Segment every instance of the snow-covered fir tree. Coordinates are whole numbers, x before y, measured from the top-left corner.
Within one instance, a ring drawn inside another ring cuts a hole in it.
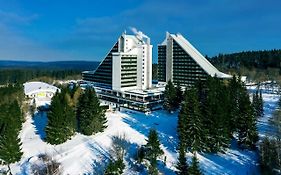
[[[19,138],[18,135],[21,128],[23,119],[20,107],[17,101],[13,101],[15,102],[0,105],[0,158],[0,164],[1,162],[4,164],[8,166],[8,172],[12,171],[10,170],[10,164],[14,163],[20,160],[23,153],[22,154],[21,147],[21,143]]]
[[[76,122],[74,109],[70,106],[67,100],[66,96],[67,92],[64,88],[61,93],[57,92],[53,98],[50,106],[50,110],[48,113],[48,120],[47,125],[45,130],[46,132],[46,141],[51,144],[57,145],[63,143],[67,140],[71,138],[70,137],[74,135],[76,127]]]
[[[193,175],[203,175],[203,174],[200,169],[199,164],[197,157],[197,153],[195,152],[194,151],[191,164],[189,168],[188,169],[188,174]]]
[[[179,149],[178,147],[179,152],[178,161],[176,166],[177,170],[176,174],[177,173],[179,175],[188,175],[188,166],[186,156],[186,149],[184,145],[180,143],[179,144]]]
[[[168,81],[166,87],[165,86],[164,97],[164,103],[163,105],[164,109],[170,112],[176,110],[177,106],[178,107],[177,94],[176,89],[171,81]]]
[[[95,91],[91,88],[87,88],[85,91],[79,98],[77,110],[78,130],[80,132],[83,134],[87,135],[91,135],[96,133],[101,132],[107,127],[106,124],[107,121],[105,115],[105,111],[100,105],[99,99],[96,95]]]

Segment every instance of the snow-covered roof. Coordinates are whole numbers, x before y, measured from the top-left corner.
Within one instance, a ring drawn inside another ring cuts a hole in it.
[[[184,50],[199,64],[201,68],[203,68],[206,72],[207,73],[212,76],[216,76],[219,78],[231,78],[232,76],[221,72],[208,61],[193,45],[180,34],[170,34],[166,36],[168,37],[169,36],[173,38],[182,48]],[[164,42],[161,44],[166,44],[167,42],[167,37]]]
[[[43,92],[49,92],[56,93],[57,90],[61,90],[56,87],[46,83],[42,82],[28,82],[23,84],[24,86],[24,91],[25,95],[29,95],[34,93]]]

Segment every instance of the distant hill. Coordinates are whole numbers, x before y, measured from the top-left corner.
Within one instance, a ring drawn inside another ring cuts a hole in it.
[[[0,68],[12,68],[16,69],[27,68],[37,69],[41,69],[63,70],[67,70],[71,69],[76,70],[95,70],[96,68],[99,64],[99,62],[89,61],[63,61],[47,62],[43,62],[23,61],[13,61],[5,60],[1,61],[0,59]]]

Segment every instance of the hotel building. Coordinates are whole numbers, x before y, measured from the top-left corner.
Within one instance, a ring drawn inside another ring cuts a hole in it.
[[[182,86],[190,87],[199,79],[204,81],[208,76],[212,76],[212,77],[216,76],[221,79],[231,78],[232,76],[221,72],[216,68],[187,40],[180,34],[171,34],[167,32],[166,37],[162,44],[158,45],[158,82],[166,82],[170,80],[175,84],[179,83]]]
[[[86,71],[82,72],[82,79],[94,87],[101,101],[111,106],[120,107],[125,107],[143,111],[149,111],[160,107],[162,96],[162,91],[152,86],[152,46],[150,43],[150,38],[145,35],[141,32],[136,32],[135,35],[128,35],[125,33],[122,34],[104,59],[100,64],[95,71]]]

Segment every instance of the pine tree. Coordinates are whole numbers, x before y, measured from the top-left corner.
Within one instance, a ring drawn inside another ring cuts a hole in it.
[[[257,90],[254,94],[253,92],[252,99],[252,104],[253,110],[253,114],[257,119],[259,116],[259,97],[258,92]]]
[[[203,174],[200,170],[199,163],[196,155],[196,151],[194,154],[193,152],[192,162],[188,170],[188,174],[193,175],[203,175]]]
[[[21,151],[21,143],[19,138],[18,137],[18,132],[12,128],[8,126],[10,124],[5,124],[1,126],[4,130],[0,136],[0,141],[1,139],[0,146],[0,159],[4,161],[4,164],[8,165],[8,169],[11,163],[14,163],[20,160],[23,153]]]
[[[120,175],[122,174],[125,167],[125,165],[122,159],[119,159],[115,161],[110,161],[106,169],[104,174],[107,175]]]
[[[181,133],[179,133],[181,143],[185,145],[186,145],[189,150],[199,151],[203,151],[205,146],[204,142],[203,141],[205,140],[204,135],[204,131],[202,123],[202,116],[199,108],[199,104],[198,100],[197,91],[194,87],[188,91],[188,98],[185,99],[184,103],[180,112],[179,116],[184,116],[185,121],[179,121],[184,123],[184,125],[183,129],[186,131],[182,130],[183,134]],[[184,136],[182,138],[181,134]]]
[[[157,165],[157,158],[165,153],[163,151],[160,147],[160,140],[159,142],[157,131],[153,129],[150,129],[148,137],[147,144],[145,145],[146,155],[145,154],[146,159],[148,159],[150,163],[149,170],[149,174],[155,175],[153,174],[158,174]]]
[[[48,113],[48,122],[45,130],[46,132],[46,141],[51,144],[55,144],[55,145],[63,143],[71,137],[75,132],[76,123],[74,110],[73,109],[70,105],[67,100],[67,92],[63,90],[62,90],[61,94],[57,92],[55,96],[52,99],[51,105],[50,106],[50,110]]]
[[[255,144],[258,140],[258,136],[256,124],[256,118],[254,115],[254,111],[253,106],[252,106],[250,101],[249,96],[246,89],[244,88],[245,89],[241,90],[239,98],[239,113],[237,121],[238,123],[237,129],[238,135],[238,143],[239,145],[247,148],[253,149],[255,148]]]
[[[158,175],[159,173],[157,167],[157,159],[153,158],[150,160],[150,164],[148,168],[148,174],[151,175]]]
[[[257,118],[259,117],[263,117],[264,113],[263,106],[263,100],[261,90],[256,90],[255,94],[254,92],[253,95],[252,100],[252,104],[254,112],[254,116]]]
[[[176,167],[178,171],[177,172],[178,175],[188,175],[188,166],[186,158],[185,146],[184,145],[180,143],[179,146],[179,154],[178,161]]]
[[[280,139],[264,137],[262,141],[259,148],[261,169],[262,174],[279,174],[276,172],[280,172],[281,170],[281,158],[280,160],[281,154],[281,141]]]
[[[179,82],[178,84],[177,82],[176,88],[175,86],[176,92],[176,100],[177,104],[176,107],[178,108],[179,107],[181,102],[182,102],[183,98],[183,92],[181,87]]]
[[[196,82],[195,87],[197,90],[198,94],[198,98],[200,109],[201,112],[204,113],[206,112],[206,88],[204,87],[205,85],[200,79]]]
[[[155,129],[150,129],[148,137],[147,144],[145,146],[147,152],[146,156],[148,159],[149,160],[153,158],[157,159],[160,156],[164,154],[163,150],[160,147],[160,143],[157,132]]]
[[[106,122],[107,122],[104,109],[100,106],[99,99],[98,99],[94,90],[88,87],[85,91],[79,98],[78,106],[77,110],[78,130],[80,132],[83,134],[87,135],[91,135],[98,132],[102,132],[106,127]]]
[[[187,104],[184,102],[182,105],[181,110],[178,116],[178,121],[177,130],[179,141],[184,148],[186,148],[188,139],[187,126],[187,122],[189,122],[188,119],[189,119],[187,113]]]
[[[242,88],[240,83],[240,79],[237,80],[237,77],[234,75],[232,79],[230,81],[228,86],[229,98],[229,112],[228,110],[229,118],[229,128],[231,136],[234,132],[238,131],[237,130],[237,124],[238,118],[237,120],[239,113],[239,98],[238,100],[240,89]]]
[[[259,116],[259,117],[263,117],[264,115],[263,102],[262,91],[261,90],[259,91],[258,102]]]
[[[228,107],[229,109],[228,102],[228,96],[226,87],[224,86],[218,78],[214,77],[209,77],[207,81],[207,94],[206,105],[205,109],[206,109],[204,116],[204,124],[205,128],[207,128],[206,134],[207,140],[206,138],[207,150],[208,150],[212,152],[216,152],[221,151],[225,148],[229,146],[230,134],[229,124]]]
[[[21,143],[19,138],[18,137],[19,132],[21,128],[23,119],[22,120],[22,115],[20,107],[16,100],[12,103],[8,104],[4,104],[0,106],[0,141],[1,139],[0,146],[0,160],[2,160],[4,164],[8,165],[9,172],[10,170],[10,164],[16,162],[20,160],[23,153],[21,151]]]
[[[172,82],[170,81],[168,81],[166,87],[165,86],[164,97],[164,103],[163,105],[164,109],[170,111],[168,112],[174,111],[177,107],[178,105],[176,93],[176,90]]]

